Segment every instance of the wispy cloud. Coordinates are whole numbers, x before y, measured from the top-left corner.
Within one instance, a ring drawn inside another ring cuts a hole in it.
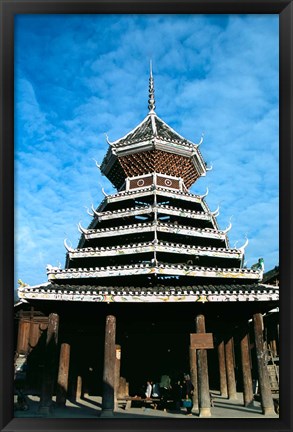
[[[243,245],[246,234],[250,241],[246,251],[246,259],[251,266],[262,255],[267,270],[278,265],[278,16],[270,15],[78,15],[18,15],[16,19],[15,46],[15,147],[16,169],[15,177],[16,205],[16,278],[35,285],[46,280],[45,264],[64,264],[65,254],[62,240],[66,237],[76,246],[79,236],[76,225],[80,220],[85,227],[91,220],[85,209],[93,204],[97,206],[103,198],[101,186],[109,193],[114,190],[107,179],[101,175],[92,158],[101,162],[107,149],[105,133],[113,140],[118,139],[139,123],[147,113],[148,83],[148,62],[152,57],[155,80],[155,95],[158,115],[188,139],[198,142],[203,131],[206,135],[201,150],[204,158],[214,169],[192,187],[192,191],[202,193],[209,186],[208,204],[213,210],[220,204],[219,226],[225,229],[232,215],[233,228],[230,232],[230,244]]]

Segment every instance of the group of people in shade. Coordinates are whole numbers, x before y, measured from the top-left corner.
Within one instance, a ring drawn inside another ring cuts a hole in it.
[[[154,405],[156,406],[159,405],[163,410],[167,410],[167,405],[171,402],[175,411],[180,411],[182,407],[186,408],[186,414],[191,415],[193,404],[192,400],[193,396],[194,387],[191,381],[189,374],[184,374],[183,378],[179,378],[172,381],[169,375],[162,375],[159,382],[154,382],[150,380],[147,381],[144,396],[148,399],[155,399],[159,400],[159,404]]]

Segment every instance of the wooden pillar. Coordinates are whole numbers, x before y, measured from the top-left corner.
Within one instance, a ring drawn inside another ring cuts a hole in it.
[[[52,406],[52,398],[54,382],[55,374],[56,361],[57,347],[58,336],[59,318],[57,314],[53,313],[49,315],[47,332],[44,363],[44,368],[42,380],[42,385],[40,401],[39,410],[41,413],[46,414],[50,413]]]
[[[40,322],[32,320],[30,324],[29,343],[29,350],[33,350],[36,346],[38,343],[40,338],[41,332],[46,330],[47,326],[47,323],[42,323],[43,325],[43,329]]]
[[[227,376],[226,373],[225,354],[225,350],[224,341],[221,341],[218,346],[218,356],[219,364],[220,384],[220,392],[221,396],[228,398]]]
[[[82,380],[82,376],[80,375],[77,376],[76,393],[76,400],[80,400],[83,396],[83,391],[82,387],[83,383]]]
[[[119,381],[119,385],[118,396],[122,398],[128,395],[127,393],[126,384],[127,386],[126,379],[124,377],[120,377]]]
[[[68,383],[69,370],[70,358],[70,345],[66,343],[62,343],[61,345],[59,363],[59,367],[57,385],[56,403],[60,406],[65,406],[67,397]]]
[[[243,386],[243,391],[244,405],[247,406],[252,403],[254,398],[253,395],[253,387],[251,370],[250,351],[249,335],[246,330],[241,339],[240,345],[241,347],[241,360],[242,364]]]
[[[266,354],[264,345],[263,332],[263,324],[262,315],[259,313],[253,315],[254,328],[257,359],[259,388],[260,392],[262,409],[264,415],[269,415],[275,413],[272,395],[270,387],[269,377],[266,362]]]
[[[198,412],[199,407],[198,392],[198,388],[197,367],[197,360],[196,349],[190,347],[190,373],[191,381],[194,387],[193,400],[193,405],[192,412]]]
[[[210,396],[209,389],[208,368],[207,355],[207,351],[204,349],[197,349],[197,361],[198,379],[199,401],[199,417],[207,417],[211,416]],[[202,315],[198,315],[196,318],[196,329],[197,333],[205,333],[205,317]]]
[[[115,361],[115,387],[114,389],[115,405],[116,410],[118,406],[118,399],[117,401],[119,390],[120,375],[121,359],[121,347],[120,345],[116,345],[115,348],[115,354],[116,352]]]
[[[20,318],[18,326],[18,328],[17,349],[16,350],[18,354],[27,354],[28,350],[30,325],[30,321]]]
[[[277,357],[278,350],[277,349],[277,344],[275,339],[272,339],[270,343],[271,351],[273,357]]]
[[[233,341],[233,337],[231,337],[226,341],[225,345],[225,349],[226,371],[227,375],[228,393],[228,398],[231,399],[237,399],[236,383],[235,376],[234,362]]]
[[[115,363],[116,351],[115,344],[116,324],[116,320],[114,316],[110,315],[106,317],[105,338],[104,360],[103,383],[102,411],[101,416],[113,416],[114,404],[115,373]]]

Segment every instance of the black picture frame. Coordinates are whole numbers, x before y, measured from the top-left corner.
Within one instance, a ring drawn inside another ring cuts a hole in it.
[[[292,61],[293,9],[292,0],[220,0],[150,1],[89,0],[85,1],[17,0],[0,0],[1,10],[1,70],[2,74],[1,87],[1,191],[1,221],[0,316],[1,321],[0,420],[1,431],[85,431],[89,430],[108,431],[120,430],[169,431],[207,430],[276,431],[290,431],[292,427],[292,275],[291,267],[292,257],[292,124],[293,117],[292,104],[293,97],[292,84]],[[13,129],[14,87],[14,44],[14,14],[75,14],[124,13],[139,14],[143,13],[194,14],[203,13],[224,14],[279,14],[280,24],[280,264],[281,356],[280,362],[281,380],[280,419],[198,419],[184,421],[173,419],[149,419],[145,420],[127,419],[51,419],[30,418],[22,419],[13,417],[13,323],[14,253],[14,153],[13,149],[14,135]]]

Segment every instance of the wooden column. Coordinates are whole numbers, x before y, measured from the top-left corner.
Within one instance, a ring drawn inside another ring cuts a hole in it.
[[[101,416],[113,416],[114,404],[115,373],[115,368],[116,360],[115,362],[116,353],[115,342],[116,324],[116,320],[114,316],[110,315],[106,317],[105,338],[104,360],[103,383],[102,411]]]
[[[83,380],[81,375],[79,375],[77,376],[76,391],[76,400],[78,400],[82,399],[83,395],[83,387],[82,389],[83,384]]]
[[[61,345],[59,363],[59,367],[57,385],[56,403],[60,406],[65,406],[67,397],[68,383],[69,370],[70,358],[70,345],[66,343],[62,343]]]
[[[228,397],[227,376],[226,373],[225,354],[225,350],[224,341],[221,341],[218,346],[218,356],[219,364],[220,384],[220,390],[221,396],[226,397]]]
[[[263,322],[262,315],[259,313],[253,315],[254,328],[257,359],[259,388],[260,392],[262,409],[264,415],[267,415],[275,413],[272,395],[270,387],[269,377],[266,362],[266,354],[264,345],[263,332]]]
[[[271,352],[273,357],[277,357],[278,350],[277,349],[277,344],[275,339],[274,339],[270,341]]]
[[[225,345],[225,349],[226,371],[227,375],[228,393],[228,398],[231,399],[237,399],[236,383],[235,376],[234,362],[233,341],[233,337],[231,337],[226,341]]]
[[[211,416],[210,396],[209,391],[208,366],[207,357],[207,353],[206,349],[197,349],[197,361],[198,379],[199,401],[199,417],[207,417]],[[205,333],[205,319],[203,315],[198,315],[196,318],[196,329],[197,333]]]
[[[119,390],[120,375],[121,359],[121,347],[120,345],[116,345],[115,348],[115,354],[116,352],[115,361],[115,386],[114,390],[115,404],[115,408],[118,408],[118,399],[117,401]]]
[[[28,350],[30,326],[30,322],[29,320],[25,320],[22,318],[20,318],[18,326],[18,328],[17,349],[16,350],[18,354],[27,354]]]
[[[54,382],[55,374],[56,363],[57,347],[58,336],[59,318],[57,314],[53,313],[49,315],[47,332],[45,353],[44,364],[44,368],[42,380],[42,385],[40,401],[39,410],[41,413],[46,414],[50,413],[52,408],[52,398]]]
[[[242,364],[243,386],[243,391],[244,405],[247,406],[252,403],[254,398],[253,395],[253,387],[251,370],[250,351],[249,336],[246,330],[241,339],[240,345],[241,347],[241,360]]]
[[[47,327],[47,322],[44,327],[41,331],[40,328],[41,324],[39,322],[32,320],[30,324],[29,341],[29,350],[33,350],[36,346],[37,345],[40,338],[41,333],[42,330],[44,331],[45,331]]]
[[[120,377],[119,382],[119,388],[118,393],[119,397],[123,398],[124,397],[128,395],[127,392],[127,387],[126,389],[127,384],[126,379],[124,377]]]
[[[193,405],[192,412],[198,412],[199,407],[198,392],[198,388],[197,367],[197,360],[196,349],[190,347],[190,373],[191,381],[194,387],[193,400]]]

